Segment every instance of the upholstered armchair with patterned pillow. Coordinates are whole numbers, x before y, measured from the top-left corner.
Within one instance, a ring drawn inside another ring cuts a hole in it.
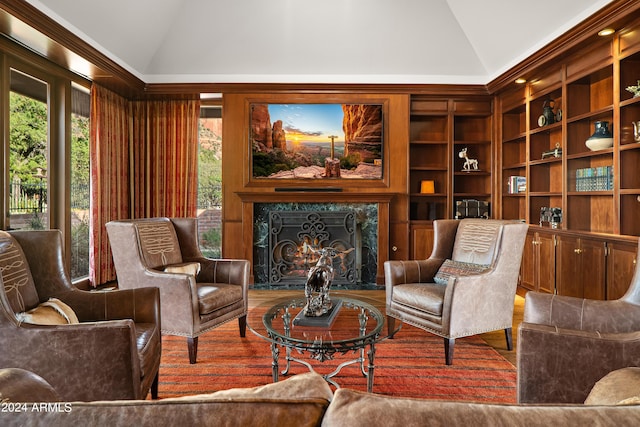
[[[128,399],[144,399],[151,388],[152,397],[157,398],[161,345],[159,291],[153,288],[120,291],[90,292],[77,289],[70,281],[64,262],[61,233],[57,230],[0,232],[0,367],[21,369],[33,372],[48,382],[64,401],[82,401]]]
[[[434,220],[434,246],[431,256],[427,260],[386,261],[384,265],[386,290],[386,308],[390,333],[394,327],[394,319],[413,325],[444,338],[445,360],[447,365],[452,364],[455,339],[496,330],[505,329],[508,350],[512,349],[512,326],[514,303],[521,261],[528,225],[521,222],[484,219]]]
[[[245,336],[248,301],[249,261],[237,259],[210,259],[203,256],[198,245],[197,218],[149,218],[108,222],[107,228],[117,274],[118,287],[128,289],[152,286],[159,288],[161,297],[162,323],[162,333],[170,335],[185,336],[187,340],[190,364],[196,363],[198,336],[228,321],[238,319],[241,338]]]

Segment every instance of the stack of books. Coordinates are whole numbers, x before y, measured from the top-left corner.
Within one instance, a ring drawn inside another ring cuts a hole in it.
[[[507,183],[508,187],[508,193],[511,194],[521,193],[526,192],[526,176],[510,176]]]
[[[576,191],[605,191],[613,189],[613,166],[602,166],[598,167],[576,169]]]

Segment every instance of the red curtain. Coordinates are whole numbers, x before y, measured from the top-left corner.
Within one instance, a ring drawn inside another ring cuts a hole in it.
[[[115,280],[116,276],[105,226],[111,220],[162,216],[173,217],[194,217],[197,212],[197,173],[199,100],[129,101],[110,91],[94,84],[91,93],[91,139],[90,143],[91,179],[90,281],[95,286]]]
[[[129,199],[129,102],[124,98],[97,85],[92,85],[91,94],[90,133],[90,150],[91,176],[89,260],[90,266],[89,276],[91,283],[95,286],[114,280],[116,276],[105,226],[110,220],[127,218],[130,212]]]
[[[132,199],[133,217],[192,217],[196,215],[197,206],[198,124],[200,105],[199,100],[162,100],[160,101],[140,101],[132,102],[132,181],[133,195]]]

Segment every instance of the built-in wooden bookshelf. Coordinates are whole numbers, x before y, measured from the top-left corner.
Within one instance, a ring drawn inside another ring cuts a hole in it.
[[[491,174],[492,170],[492,104],[489,96],[478,99],[441,99],[424,96],[413,96],[411,103],[411,114],[409,152],[410,172],[409,170],[410,221],[430,221],[443,218],[453,218],[455,201],[466,199],[473,199],[491,202],[492,190]],[[463,170],[464,159],[459,157],[459,152],[466,147],[469,158],[477,160],[478,169]],[[434,193],[420,192],[424,180],[434,182]]]
[[[604,299],[619,298],[625,291],[633,271],[627,264],[637,262],[637,240],[640,235],[640,143],[634,139],[633,122],[640,121],[640,98],[636,98],[624,88],[637,84],[640,77],[640,23],[636,23],[607,39],[593,39],[589,46],[547,64],[531,74],[526,85],[513,84],[502,91],[497,98],[499,123],[498,132],[500,168],[500,217],[507,219],[521,219],[530,224],[530,235],[524,255],[522,287],[529,289],[587,298]],[[594,132],[596,122],[606,122],[613,135],[613,146],[592,151],[584,143]],[[540,224],[540,212],[542,207],[557,207],[562,209],[563,219],[554,229]],[[528,185],[523,193],[510,192],[509,181],[511,176],[524,176]],[[605,184],[587,177],[598,185],[585,185],[585,174],[605,175]],[[546,105],[554,105],[553,120],[539,120]],[[541,262],[554,264],[553,274],[535,275],[542,267]],[[545,256],[539,254],[544,242]]]

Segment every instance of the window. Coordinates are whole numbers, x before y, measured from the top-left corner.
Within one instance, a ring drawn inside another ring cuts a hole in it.
[[[48,208],[48,179],[47,174],[49,134],[49,110],[48,106],[49,86],[46,82],[15,69],[10,69],[10,90],[9,107],[10,111],[9,148],[9,202],[8,229],[45,229],[49,227]]]
[[[205,256],[215,258],[221,257],[221,223],[222,185],[221,181],[222,147],[222,121],[221,108],[202,106],[200,115],[199,126],[198,180],[198,216],[200,248]]]
[[[90,95],[88,90],[76,84],[71,85],[71,147],[70,151],[71,157],[71,186],[70,190],[71,208],[71,278],[75,279],[88,276],[89,270],[89,230],[90,174],[89,153]]]

